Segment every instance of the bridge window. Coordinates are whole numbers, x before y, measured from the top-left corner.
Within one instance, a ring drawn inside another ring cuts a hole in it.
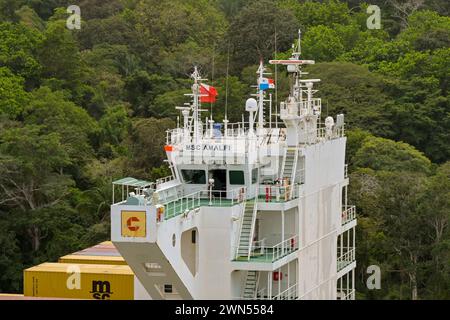
[[[203,170],[181,170],[182,175],[185,182],[189,184],[206,184],[206,172]]]
[[[242,171],[231,171],[230,169],[229,173],[229,177],[230,185],[244,185],[245,183],[244,176],[244,172]]]

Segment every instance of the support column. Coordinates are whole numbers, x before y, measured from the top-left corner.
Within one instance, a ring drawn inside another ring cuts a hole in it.
[[[344,276],[346,276],[346,293],[347,297],[346,300],[348,300],[348,296],[350,292],[350,288],[349,281],[350,274],[348,273]]]
[[[355,288],[355,269],[352,269],[351,274],[352,272],[352,284],[351,286],[352,292]],[[352,294],[352,300],[354,300],[354,291]]]
[[[285,225],[285,217],[284,210],[282,210],[281,213],[281,232],[282,248],[282,253],[284,256],[285,250],[285,242],[284,244],[285,238],[285,231],[284,233]]]
[[[282,274],[280,270],[282,269],[280,268],[277,269],[278,275],[278,296],[281,292],[281,282]]]
[[[351,258],[351,254],[349,253],[350,251],[350,229],[346,232],[347,234],[347,249],[348,257]]]

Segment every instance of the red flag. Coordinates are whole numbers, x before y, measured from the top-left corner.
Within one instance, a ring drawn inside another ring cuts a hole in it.
[[[200,102],[211,103],[215,102],[218,95],[218,93],[215,87],[207,85],[202,83],[200,86],[200,94],[204,96],[201,96],[200,98]]]

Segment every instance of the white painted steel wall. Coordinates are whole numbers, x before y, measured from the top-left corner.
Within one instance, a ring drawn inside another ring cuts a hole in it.
[[[299,240],[301,247],[299,253],[299,297],[303,299],[336,299],[336,236],[340,229],[341,203],[341,190],[344,179],[345,149],[346,137],[309,146],[304,149],[305,161],[305,193],[299,204],[299,225],[300,229]]]

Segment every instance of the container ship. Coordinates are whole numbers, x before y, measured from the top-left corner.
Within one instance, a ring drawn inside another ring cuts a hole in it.
[[[179,109],[182,121],[178,127],[167,131],[165,150],[171,176],[152,182],[129,177],[112,182],[113,196],[111,208],[111,241],[81,252],[62,257],[58,263],[47,263],[24,270],[24,296],[85,299],[227,299],[262,300],[355,299],[355,228],[357,223],[355,207],[347,203],[347,190],[349,183],[345,161],[346,138],[344,128],[344,115],[321,117],[321,101],[314,86],[321,80],[304,78],[308,74],[301,69],[315,61],[301,59],[300,35],[291,57],[285,60],[270,60],[269,64],[285,67],[291,79],[290,93],[285,101],[273,106],[271,90],[277,82],[270,79],[261,60],[256,76],[256,93],[245,102],[241,123],[230,123],[227,118],[220,122],[200,116],[208,110],[201,107],[215,98],[214,88],[207,85],[196,67],[191,76],[192,92],[186,95],[191,101]],[[76,289],[75,275],[81,275],[81,289]]]

